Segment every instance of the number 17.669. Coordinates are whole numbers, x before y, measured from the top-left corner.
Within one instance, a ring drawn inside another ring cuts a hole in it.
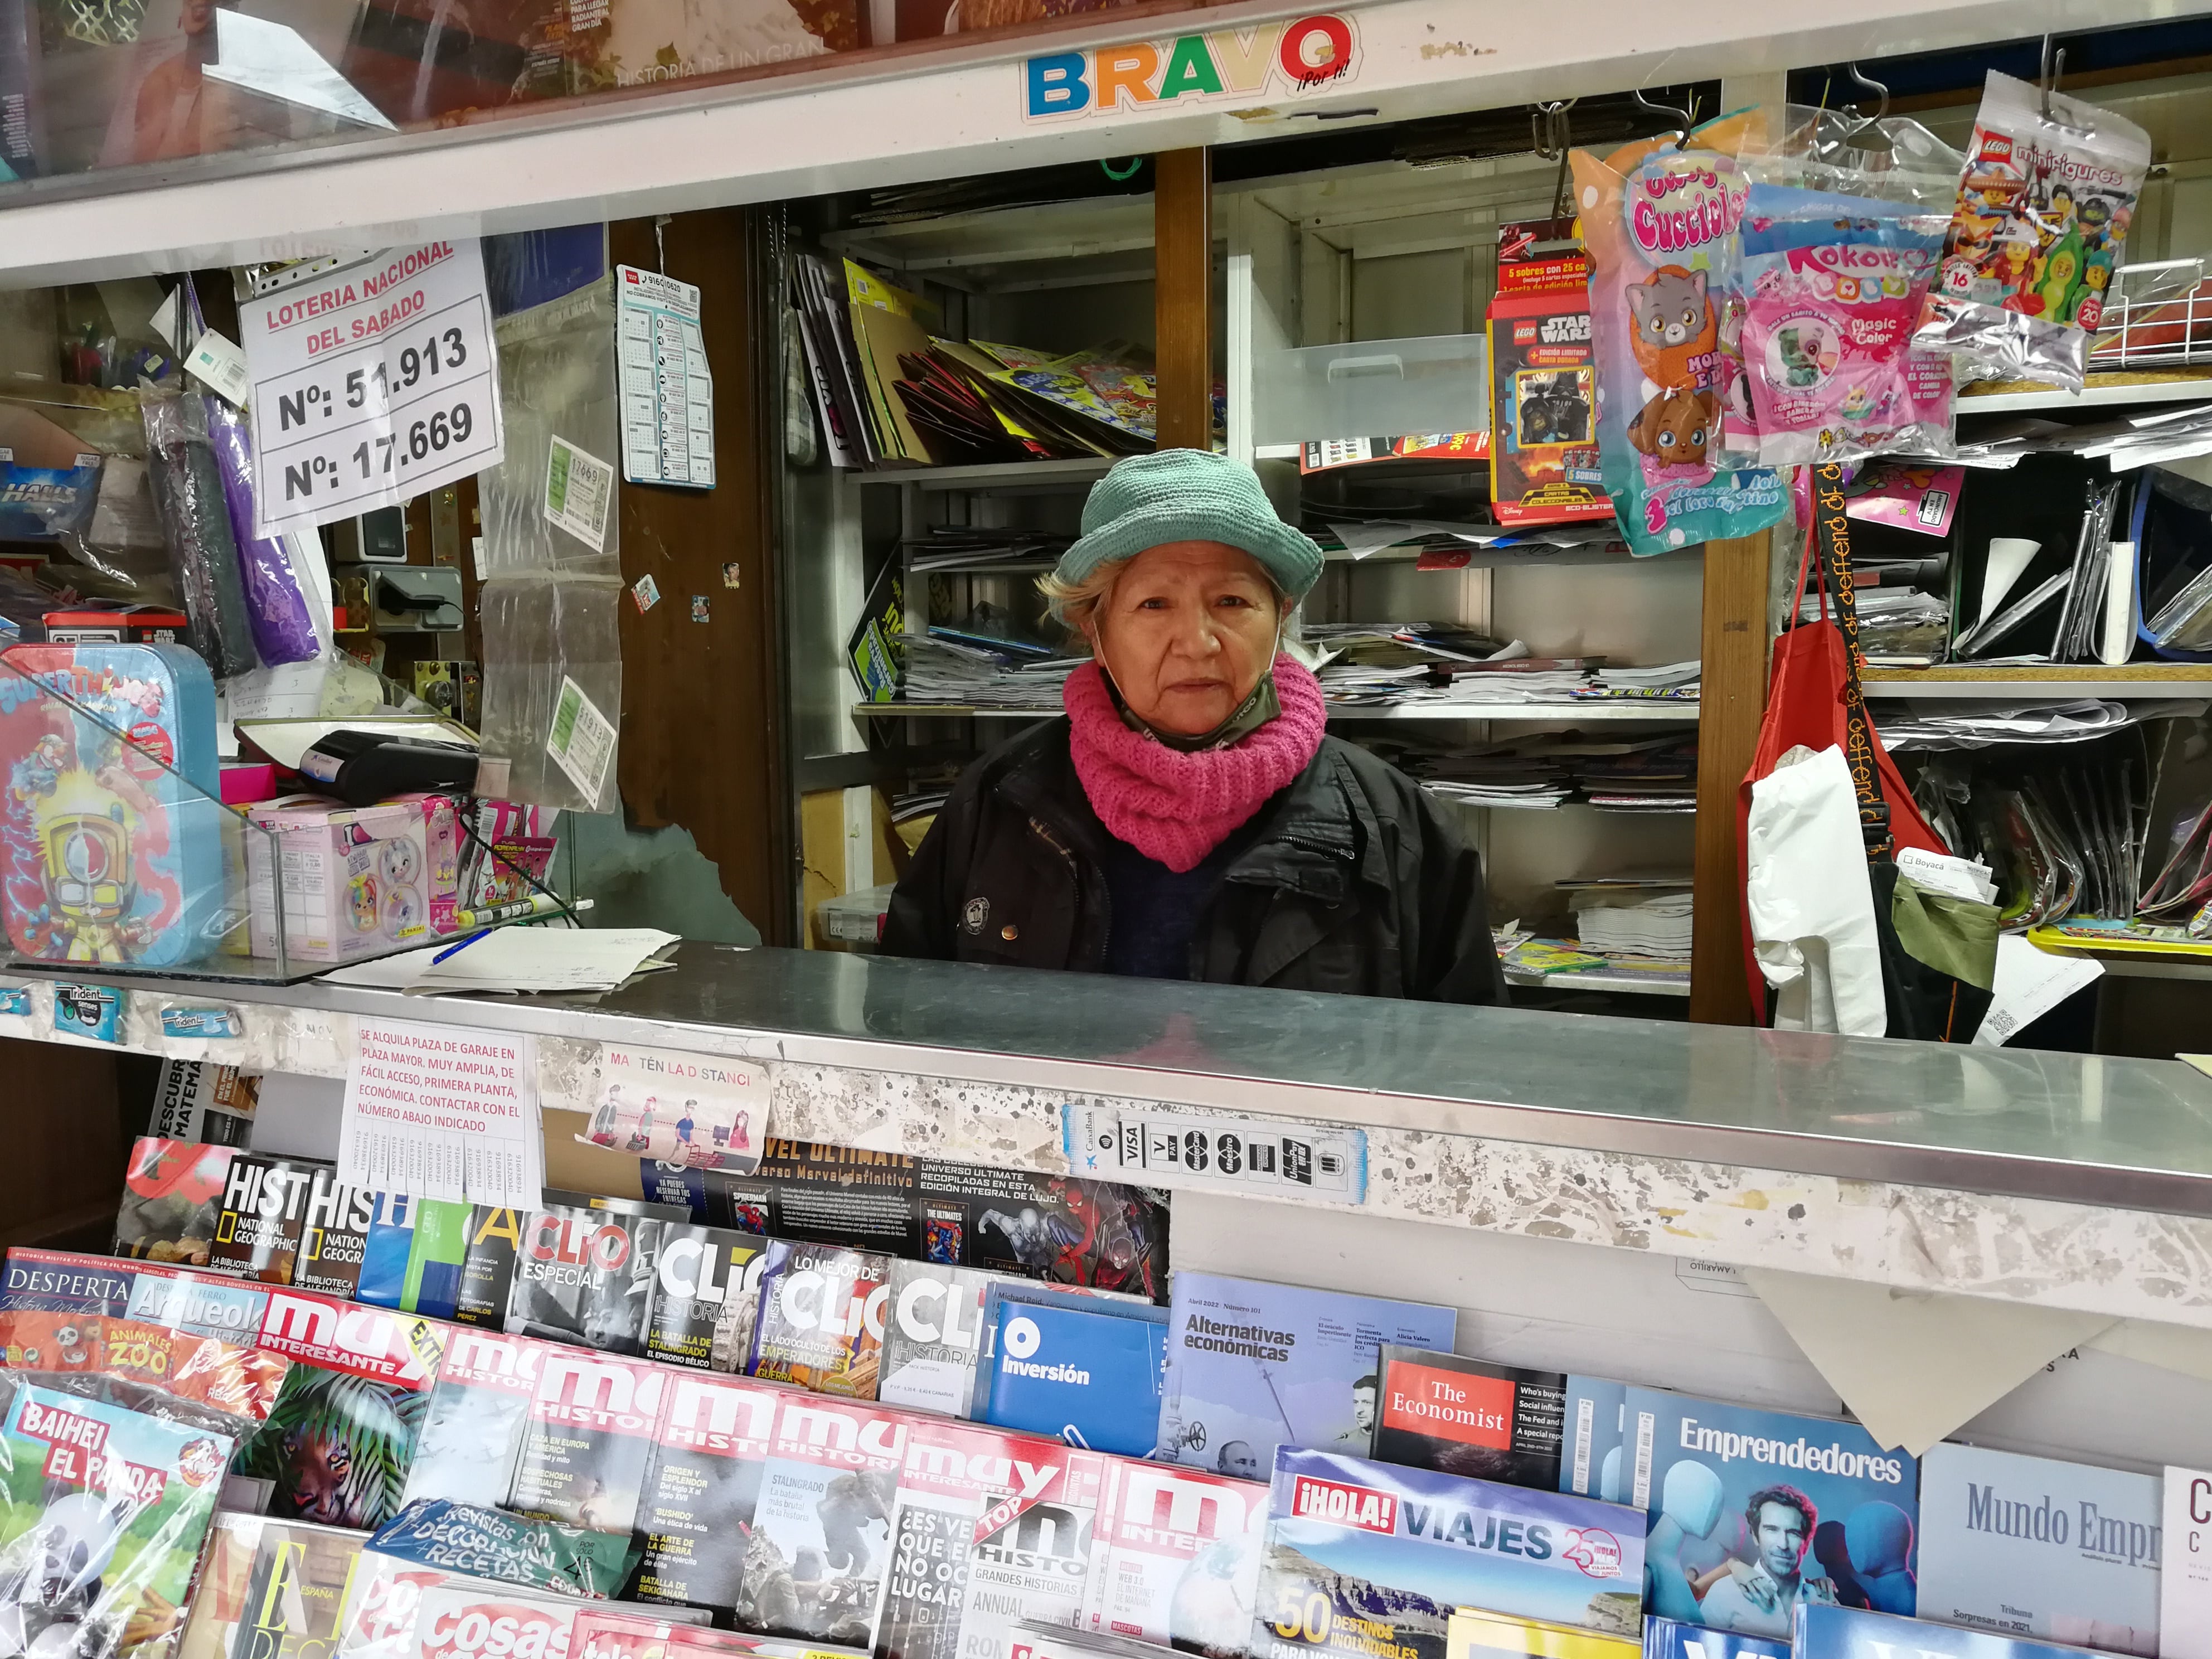
[[[400,467],[426,459],[454,446],[466,444],[473,434],[476,413],[466,401],[412,421],[404,429],[369,438],[357,445],[351,456],[364,479],[392,473],[395,453]]]

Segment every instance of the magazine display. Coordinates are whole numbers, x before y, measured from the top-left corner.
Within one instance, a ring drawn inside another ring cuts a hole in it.
[[[957,1647],[959,1659],[1013,1659],[1022,1623],[1045,1624],[1073,1629],[1080,1624],[1087,1600],[1098,1505],[1109,1459],[1058,1442],[1001,1437],[994,1452],[997,1466],[985,1475],[991,1486],[983,1511],[973,1528],[965,1601]]]
[[[1176,1273],[1158,1449],[1161,1458],[1249,1478],[1264,1478],[1279,1445],[1368,1455],[1377,1417],[1379,1349],[1384,1342],[1448,1352],[1453,1346],[1457,1316],[1451,1310],[1182,1271]]]
[[[1805,1603],[1798,1607],[1792,1659],[2091,1659],[2090,1650],[1997,1635],[1832,1604]]]
[[[875,1399],[892,1261],[885,1255],[828,1246],[770,1242],[761,1268],[760,1298],[749,1373],[765,1379],[788,1382],[817,1392],[865,1400]]]
[[[1626,1384],[1581,1376],[1570,1376],[1566,1388],[1560,1490],[1616,1503],[1630,1501],[1630,1472],[1623,1449],[1627,1392]]]
[[[988,1298],[993,1346],[987,1398],[975,1413],[978,1419],[1122,1455],[1142,1456],[1150,1452],[1158,1435],[1168,1315],[1156,1307],[1140,1303],[1103,1304],[1087,1297],[1056,1298],[1050,1303],[1000,1298],[994,1290]]]
[[[114,1246],[115,1255],[193,1267],[207,1265],[234,1149],[227,1146],[204,1146],[191,1140],[148,1136],[134,1143],[126,1170],[124,1196],[118,1209]]]
[[[201,1425],[154,1414],[166,1404],[159,1391],[109,1379],[82,1379],[83,1394],[41,1385],[42,1373],[0,1371],[0,1624],[26,1653],[109,1659],[129,1640],[139,1659],[167,1659],[177,1645],[184,1612],[234,1439]]]
[[[846,1645],[868,1646],[890,1559],[890,1526],[910,1425],[907,1418],[872,1405],[793,1393],[784,1396],[761,1481],[737,1622],[742,1628]]]
[[[1495,1364],[1386,1343],[1381,1352],[1380,1393],[1371,1455],[1381,1461],[1553,1491],[1559,1491],[1567,1376]]]
[[[790,1395],[785,1390],[732,1378],[684,1375],[672,1377],[637,1523],[645,1544],[637,1592],[641,1600],[675,1606],[715,1609],[725,1621],[740,1598],[765,1463],[774,1440],[777,1413]]]
[[[1115,1459],[1108,1463],[1097,1517],[1092,1574],[1079,1629],[1221,1659],[1233,1659],[1251,1650],[1269,1489],[1266,1485],[1150,1462]]]
[[[216,1516],[178,1652],[178,1659],[289,1659],[331,1650],[339,1633],[343,1600],[365,1538],[360,1532],[224,1512]]]
[[[1327,1452],[1285,1449],[1277,1454],[1259,1587],[1254,1650],[1279,1659],[1306,1653],[1370,1659],[1377,1643],[1395,1648],[1408,1659],[1444,1659],[1450,1612],[1463,1606],[1625,1637],[1641,1633],[1644,1547],[1640,1516],[1598,1500],[1395,1467]]]
[[[1448,1659],[1638,1659],[1644,1649],[1635,1637],[1609,1636],[1543,1621],[1513,1618],[1462,1607],[1451,1613],[1447,1637]]]
[[[2212,1659],[2212,1473],[2168,1465],[2162,1483],[2162,1568],[2160,1579],[2160,1653],[2164,1659]]]
[[[963,1418],[970,1416],[983,1333],[983,1303],[994,1277],[982,1270],[901,1260],[893,1265],[889,1282],[878,1398],[884,1402]]]
[[[1908,1454],[1884,1449],[1857,1424],[1721,1404],[1649,1389],[1627,1389],[1626,1453],[1632,1472],[1629,1503],[1649,1515],[1646,1602],[1656,1615],[1755,1635],[1786,1637],[1794,1606],[1863,1595],[1863,1605],[1908,1614],[1915,1607],[1919,1517],[1917,1465]]]
[[[163,1060],[152,1115],[152,1135],[179,1140],[243,1148],[250,1139],[261,1079],[232,1066],[204,1061]]]
[[[1164,1194],[1154,1189],[1007,1169],[988,1168],[769,1137],[759,1169],[750,1176],[708,1171],[702,1184],[705,1221],[775,1237],[1127,1292],[1162,1300],[1166,1290],[1169,1211]]]
[[[487,1507],[504,1507],[512,1495],[543,1364],[555,1346],[527,1339],[462,1328],[451,1331],[428,1403],[415,1464],[404,1490],[403,1502],[434,1498]]]
[[[453,1318],[461,1323],[500,1329],[505,1325],[524,1226],[531,1212],[489,1205],[476,1205],[470,1212]]]
[[[629,1534],[634,1529],[672,1371],[653,1364],[556,1346],[542,1355],[510,1500],[501,1507],[597,1532]]]
[[[625,1355],[643,1353],[655,1285],[655,1265],[663,1230],[669,1223],[658,1217],[562,1205],[539,1209],[524,1223],[509,1294],[505,1329],[512,1333]]]
[[[758,1236],[707,1226],[672,1224],[665,1231],[656,1266],[657,1285],[644,1346],[647,1358],[697,1369],[733,1372],[744,1370],[750,1352],[762,1277],[771,1243]]]
[[[2039,1638],[2149,1659],[2160,1655],[2162,1497],[2159,1478],[1947,1443],[1932,1447],[1923,1460],[1919,1498],[1922,1532],[1917,1589],[1917,1617],[2005,1634]],[[1849,1606],[1863,1604],[1847,1593],[1838,1597]]]
[[[281,1517],[345,1527],[374,1527],[395,1512],[410,1474],[447,1328],[412,1316],[348,1304],[326,1297],[144,1262],[122,1263],[71,1253],[17,1249],[9,1251],[0,1307],[120,1315],[187,1334],[240,1340],[293,1362],[267,1420],[239,1454],[238,1473],[272,1482],[271,1510]]]
[[[1791,1644],[1789,1640],[1709,1631],[1704,1627],[1655,1617],[1646,1617],[1642,1659],[1792,1659]]]
[[[349,1299],[356,1298],[361,1285],[376,1210],[376,1195],[368,1189],[338,1182],[334,1168],[313,1170],[290,1283],[299,1287]],[[243,1158],[239,1163],[250,1164],[256,1160]]]
[[[231,1159],[207,1262],[211,1269],[281,1285],[293,1283],[317,1176],[327,1175],[330,1166],[315,1161],[237,1154]]]

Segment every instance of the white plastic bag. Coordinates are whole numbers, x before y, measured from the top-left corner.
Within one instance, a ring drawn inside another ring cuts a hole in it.
[[[1753,783],[1747,824],[1749,865],[1747,899],[1757,958],[1767,981],[1779,991],[1774,1028],[1872,1036],[1887,1035],[1887,1018],[1873,896],[1855,790],[1841,748],[1832,745],[1816,753],[1800,744],[1782,756],[1772,772]]]

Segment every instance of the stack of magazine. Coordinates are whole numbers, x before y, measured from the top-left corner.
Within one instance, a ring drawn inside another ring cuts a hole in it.
[[[931,332],[936,307],[856,264],[802,252],[793,261],[791,290],[814,402],[833,465],[872,469],[1127,455],[1153,449],[1156,397],[1150,354],[1124,341],[1069,354],[1054,355],[1002,343],[946,338]]]
[[[1166,1206],[1145,1189],[780,1143],[756,1176],[641,1164],[638,1197],[572,1195],[528,1212],[460,1206],[398,1250],[409,1199],[362,1199],[313,1164],[175,1141],[141,1146],[113,1257],[15,1248],[0,1279],[0,1632],[24,1655],[69,1659],[2019,1659],[2179,1654],[2212,1622],[2212,1575],[2194,1544],[2212,1507],[2212,1474],[2106,1469],[1950,1442],[1917,1459],[1856,1424],[1464,1356],[1453,1308],[1166,1267]],[[353,1255],[403,1264],[401,1301],[447,1298],[444,1318],[305,1288]]]

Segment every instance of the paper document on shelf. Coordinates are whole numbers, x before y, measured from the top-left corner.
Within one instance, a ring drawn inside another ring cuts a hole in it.
[[[496,929],[465,943],[449,937],[431,946],[340,969],[322,977],[328,983],[424,994],[448,992],[578,993],[613,989],[680,940],[678,935],[651,929],[556,929],[515,927]],[[441,963],[434,958],[448,950],[454,952]]]
[[[1991,1004],[1972,1042],[1981,1046],[2002,1046],[2030,1024],[2105,974],[2104,964],[2091,957],[2063,956],[2045,951],[2019,933],[2003,933],[1999,938]]]
[[[348,1074],[339,1137],[338,1178],[362,1190],[507,1206],[533,1206],[541,1201],[544,1179],[534,1037],[526,1034],[364,1019],[358,1023],[356,1058]]]
[[[1899,1291],[1886,1285],[1747,1267],[1742,1276],[1867,1430],[1883,1448],[1902,1447],[1917,1459],[2060,1355],[2092,1340],[2117,1322],[2112,1316],[2063,1310],[1959,1295]]]
[[[1354,561],[1386,548],[1440,535],[1450,536],[1479,547],[1505,538],[1510,532],[1498,526],[1424,520],[1341,522],[1329,526]]]

